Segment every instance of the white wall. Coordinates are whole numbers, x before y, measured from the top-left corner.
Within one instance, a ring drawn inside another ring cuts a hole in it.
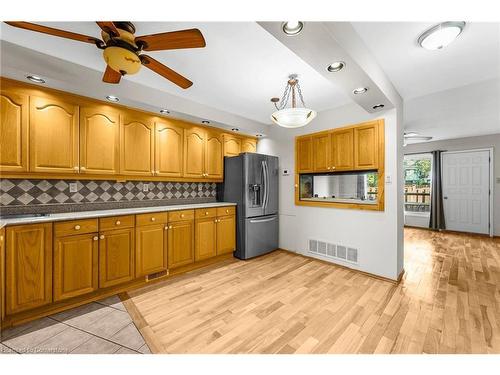
[[[496,181],[500,176],[500,133],[493,135],[453,139],[429,142],[407,145],[404,149],[404,154],[412,153],[427,152],[435,150],[452,151],[476,149],[493,147],[494,178],[493,202],[494,220],[493,225],[494,231],[494,235],[500,236],[500,181]]]
[[[396,280],[402,267],[402,215],[402,204],[398,204],[399,195],[398,188],[398,175],[402,157],[398,152],[398,144],[401,125],[395,109],[373,115],[368,113],[356,105],[352,104],[320,113],[312,123],[301,129],[293,130],[280,128],[276,126],[269,132],[270,136],[259,141],[258,152],[280,156],[280,169],[287,169],[291,172],[289,176],[280,175],[280,247],[303,254],[307,254],[308,239],[313,238],[354,247],[359,249],[359,266],[344,264],[357,269]],[[385,211],[379,212],[331,208],[296,206],[294,202],[294,140],[295,136],[357,123],[379,118],[385,118],[385,171],[392,179],[392,184],[385,185]]]

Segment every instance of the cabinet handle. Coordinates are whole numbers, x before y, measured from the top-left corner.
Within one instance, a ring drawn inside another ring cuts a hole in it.
[[[80,171],[84,171],[87,169],[83,166],[81,166],[80,169]]]
[[[104,235],[100,235],[99,239],[100,238],[102,240],[106,237]]]
[[[74,229],[76,230],[80,230],[81,228],[81,226],[79,225],[75,225]]]
[[[169,229],[172,229],[172,225],[171,226],[170,224]]]
[[[78,166],[74,166],[73,170],[74,169],[77,173],[79,171],[79,167]]]
[[[93,241],[97,241],[98,239],[97,235],[96,237],[95,235],[93,238]]]
[[[170,227],[166,226],[165,225],[164,230],[168,230],[169,228]]]
[[[121,223],[121,222],[120,220],[116,221],[115,225],[116,224],[118,227]]]
[[[153,222],[157,219],[155,217],[151,217],[151,221]]]
[[[229,213],[229,211],[230,210],[226,209],[226,213]]]
[[[330,168],[332,167],[327,167],[328,170],[332,169]]]
[[[182,214],[180,216],[181,218],[185,218],[183,217],[186,215]]]
[[[205,211],[205,215],[208,215],[208,210],[206,213]]]
[[[332,165],[331,169],[335,169],[337,167],[333,166]]]

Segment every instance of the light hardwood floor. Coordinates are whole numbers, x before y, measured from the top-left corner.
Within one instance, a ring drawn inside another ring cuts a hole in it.
[[[153,352],[174,353],[500,353],[500,240],[461,234],[439,233],[415,229],[405,229],[405,274],[399,285],[371,277],[358,272],[281,251],[249,261],[228,261],[221,265],[197,271],[130,293],[130,298],[125,304]]]

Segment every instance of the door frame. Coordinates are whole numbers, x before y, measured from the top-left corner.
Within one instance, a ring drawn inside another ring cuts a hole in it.
[[[487,151],[489,152],[489,208],[488,206],[489,214],[489,236],[492,237],[494,236],[494,214],[493,210],[494,196],[494,186],[493,182],[494,172],[494,163],[493,147],[487,148],[482,148],[462,150],[446,151],[442,152],[440,161],[441,165],[441,180],[443,176],[443,154],[452,154],[472,152]],[[446,216],[445,221],[446,223]]]

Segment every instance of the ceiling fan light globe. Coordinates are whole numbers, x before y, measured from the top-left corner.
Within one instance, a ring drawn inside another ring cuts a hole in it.
[[[276,124],[282,127],[289,128],[298,128],[306,125],[310,123],[317,115],[316,111],[306,108],[287,108],[274,112],[271,116],[271,120]]]
[[[141,67],[141,62],[139,58],[135,53],[124,48],[119,47],[115,46],[110,46],[103,51],[103,55],[104,59],[108,66],[117,72],[124,72],[129,75],[137,73]]]

